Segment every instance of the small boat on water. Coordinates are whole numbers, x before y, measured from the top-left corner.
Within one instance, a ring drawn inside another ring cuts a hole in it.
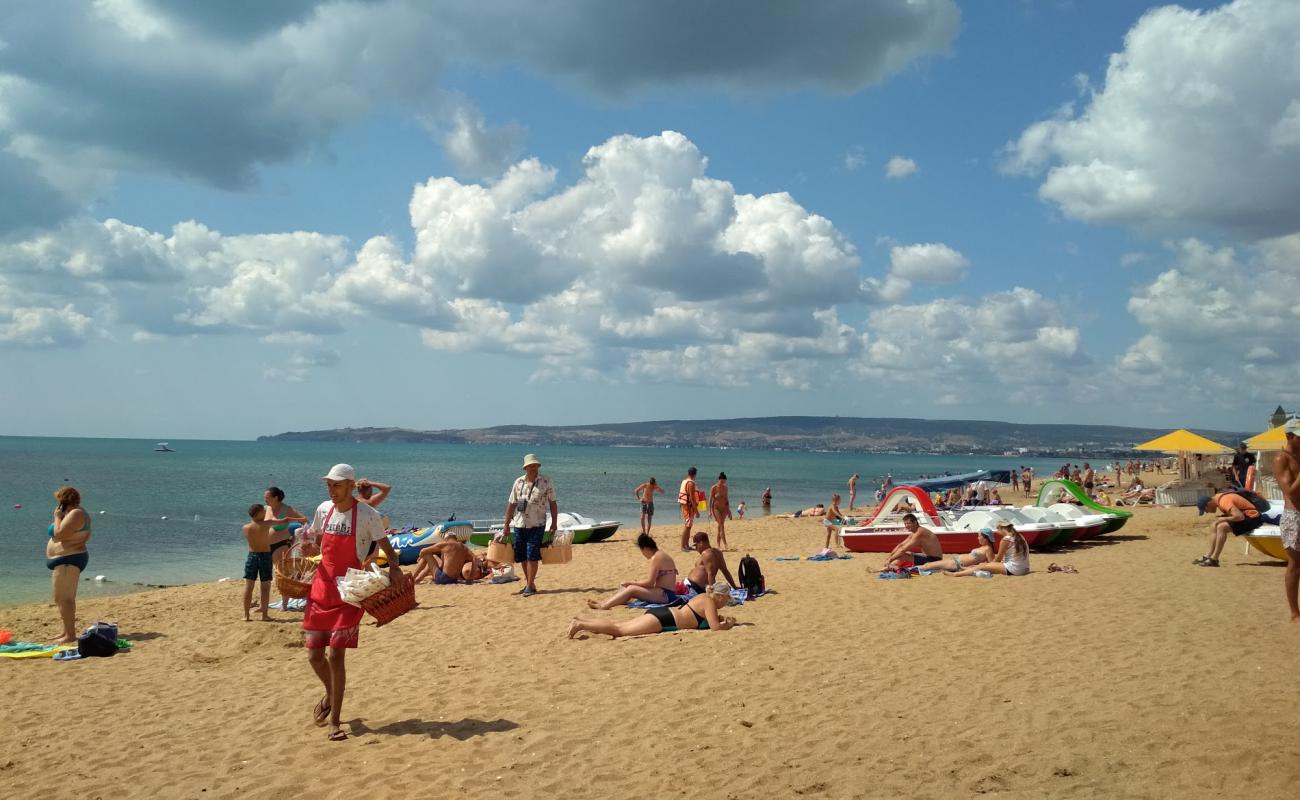
[[[175,452],[175,450],[169,447],[168,442],[158,442],[155,448],[154,447],[154,452]]]

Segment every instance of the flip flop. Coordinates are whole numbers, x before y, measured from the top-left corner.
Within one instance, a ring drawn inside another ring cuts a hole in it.
[[[314,724],[318,727],[322,727],[328,724],[329,717],[332,710],[327,697],[323,697],[314,708],[313,713]]]
[[[67,661],[78,660],[83,657],[77,649],[69,649],[55,652],[52,658],[57,661]]]
[[[349,738],[347,732],[340,728],[330,733],[328,737],[327,737],[329,741],[345,741]]]

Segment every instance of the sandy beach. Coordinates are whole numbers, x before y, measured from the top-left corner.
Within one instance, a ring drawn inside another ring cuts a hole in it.
[[[425,796],[606,798],[632,795],[707,798],[792,797],[1286,797],[1297,792],[1300,627],[1287,623],[1279,564],[1230,542],[1219,570],[1191,566],[1205,546],[1207,523],[1192,509],[1140,508],[1125,529],[1094,544],[1032,557],[1033,574],[1025,578],[877,580],[880,555],[826,563],[773,561],[777,555],[812,555],[825,536],[819,519],[750,518],[729,525],[731,569],[746,552],[758,558],[773,594],[727,611],[743,624],[733,631],[664,634],[625,640],[564,638],[573,615],[630,616],[638,611],[588,612],[584,602],[643,574],[644,564],[626,528],[611,542],[577,547],[570,565],[542,568],[536,598],[515,597],[520,584],[418,588],[419,608],[382,629],[363,625],[360,649],[348,655],[347,742],[329,743],[309,715],[321,692],[301,649],[300,614],[274,612],[276,623],[242,622],[239,581],[151,591],[81,603],[78,624],[115,620],[135,649],[115,658],[58,663],[45,659],[2,663],[0,774],[7,796],[161,798],[387,797],[432,792]],[[33,605],[0,610],[0,624],[19,639],[44,641],[57,633],[53,607]],[[657,525],[660,545],[674,547],[678,528]],[[1050,561],[1073,564],[1079,574],[1047,573]],[[683,571],[696,555],[673,553]]]

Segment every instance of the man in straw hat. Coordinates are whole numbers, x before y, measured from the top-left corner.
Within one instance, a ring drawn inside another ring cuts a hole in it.
[[[378,511],[354,497],[355,471],[349,464],[335,464],[324,477],[330,499],[318,505],[306,534],[320,539],[321,560],[313,578],[303,621],[304,641],[312,667],[327,692],[314,709],[314,720],[319,727],[328,724],[330,741],[342,741],[348,739],[339,722],[346,683],[345,650],[357,647],[363,609],[342,601],[335,579],[344,576],[349,568],[360,568],[374,541],[387,556],[391,581],[402,577],[396,554],[387,538]]]
[[[1277,455],[1273,466],[1275,479],[1284,496],[1284,505],[1279,526],[1282,542],[1287,558],[1287,566],[1284,579],[1285,592],[1290,612],[1290,618],[1293,623],[1300,623],[1300,604],[1297,599],[1300,586],[1300,419],[1293,418],[1284,423],[1285,446]]]
[[[550,532],[554,535],[557,525],[558,509],[555,490],[549,477],[540,474],[540,459],[532,453],[525,455],[523,462],[524,474],[516,479],[509,494],[505,514],[506,523],[510,526],[515,562],[521,563],[526,584],[520,592],[521,596],[530,596],[537,593],[535,581],[541,556],[541,550],[548,507],[550,515]]]

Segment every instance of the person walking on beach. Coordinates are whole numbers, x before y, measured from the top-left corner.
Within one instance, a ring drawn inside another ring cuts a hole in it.
[[[53,641],[57,644],[69,644],[77,641],[75,618],[77,589],[80,577],[88,565],[89,557],[86,546],[91,534],[90,517],[81,506],[81,496],[73,486],[63,486],[54,493],[57,504],[53,514],[53,521],[48,530],[49,539],[46,546],[46,565],[52,574],[53,599],[60,612],[62,634]]]
[[[698,511],[697,500],[698,488],[695,479],[697,472],[697,468],[693,466],[687,470],[687,476],[681,481],[677,498],[684,526],[681,537],[680,550],[689,551],[689,540],[694,521]]]
[[[849,499],[849,508],[850,512],[856,505],[857,483],[860,477],[858,473],[854,473],[848,481]]]
[[[711,487],[708,502],[710,512],[716,524],[718,540],[718,546],[725,551],[727,547],[725,531],[725,525],[727,520],[732,518],[732,512],[730,506],[726,472],[720,472],[716,483]]]
[[[388,558],[390,581],[403,579],[397,556],[386,535],[378,512],[355,497],[355,470],[348,464],[335,464],[324,477],[330,499],[318,505],[306,535],[319,539],[321,560],[312,581],[303,622],[304,642],[312,669],[325,688],[325,695],[316,705],[313,714],[317,726],[329,725],[329,741],[347,740],[347,733],[341,729],[340,718],[346,685],[345,651],[358,646],[362,608],[344,602],[339,594],[335,578],[343,577],[349,568],[359,568],[375,541]]]
[[[514,553],[514,561],[522,564],[526,586],[518,593],[523,596],[531,596],[537,593],[535,582],[541,555],[541,550],[548,508],[550,516],[550,531],[553,535],[557,529],[558,509],[555,490],[549,477],[540,474],[541,462],[535,454],[526,454],[523,461],[524,474],[515,480],[508,498],[505,515],[506,522],[511,526],[511,537]]]
[[[1300,623],[1300,603],[1297,598],[1300,591],[1300,419],[1291,418],[1284,425],[1285,445],[1275,458],[1273,469],[1277,484],[1284,497],[1284,506],[1279,525],[1282,543],[1287,557],[1287,565],[1284,577],[1284,587],[1292,623]]]
[[[664,494],[664,490],[657,483],[656,478],[650,477],[648,481],[635,488],[634,493],[640,503],[640,518],[641,532],[649,535],[654,511],[654,493]]]

